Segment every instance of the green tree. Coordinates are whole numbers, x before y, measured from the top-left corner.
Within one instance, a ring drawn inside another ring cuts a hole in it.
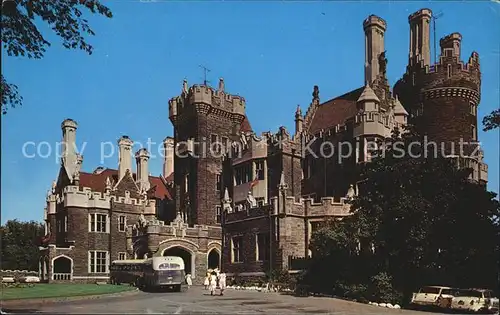
[[[484,117],[482,122],[483,122],[484,129],[482,130],[487,131],[492,130],[500,127],[500,109],[497,109],[493,111],[488,115]]]
[[[3,46],[9,56],[21,56],[36,59],[41,59],[50,43],[45,39],[37,27],[36,20],[46,23],[62,40],[63,46],[68,49],[79,49],[91,54],[94,48],[86,41],[85,35],[95,35],[84,16],[82,10],[86,9],[93,14],[97,13],[112,18],[112,11],[97,0],[3,0],[2,5],[1,37]],[[22,99],[17,86],[7,81],[2,72],[1,79],[2,107],[2,113],[6,114],[8,108],[22,105]]]
[[[17,220],[11,220],[1,227],[1,270],[23,270],[38,271],[39,251],[38,246],[41,238],[44,236],[44,227],[41,223],[33,221],[27,222],[21,222]]]
[[[494,193],[489,192],[482,186],[468,180],[470,171],[457,168],[454,160],[437,157],[424,157],[422,148],[413,145],[412,155],[401,153],[409,151],[411,144],[424,139],[411,129],[401,137],[397,131],[393,137],[385,141],[385,151],[370,163],[360,166],[360,193],[352,202],[353,215],[330,227],[331,231],[322,231],[313,235],[311,246],[315,260],[327,259],[343,251],[341,256],[343,266],[342,275],[335,275],[353,288],[362,283],[369,283],[367,290],[372,296],[397,296],[381,292],[381,288],[394,288],[408,297],[414,289],[422,285],[439,284],[463,287],[484,287],[495,288],[498,259],[499,205]],[[353,253],[353,240],[359,244],[358,251]]]

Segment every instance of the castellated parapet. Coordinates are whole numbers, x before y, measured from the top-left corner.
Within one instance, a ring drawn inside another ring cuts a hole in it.
[[[370,15],[370,16],[366,18],[363,22],[363,26],[364,30],[371,27],[377,27],[381,29],[383,31],[385,31],[387,27],[387,25],[386,21],[382,18],[378,16],[374,15]]]
[[[224,90],[224,84],[223,79],[220,79],[218,90],[206,85],[194,85],[187,89],[187,83],[185,80],[182,95],[174,97],[169,100],[169,116],[172,121],[174,121],[184,113],[194,111],[207,113],[212,110],[222,114],[223,111],[228,115],[242,116],[240,119],[234,118],[237,120],[242,120],[245,114],[246,103],[244,98],[240,96],[227,93]]]
[[[144,207],[144,215],[156,213],[156,200],[148,200],[124,197],[119,197],[105,193],[95,192],[88,188],[87,187],[81,188],[77,186],[67,186],[62,189],[62,194],[56,196],[52,195],[50,201],[55,201],[54,197],[56,198],[58,204],[62,204],[66,207],[88,208],[97,209],[111,209],[111,202],[118,204],[126,204]]]

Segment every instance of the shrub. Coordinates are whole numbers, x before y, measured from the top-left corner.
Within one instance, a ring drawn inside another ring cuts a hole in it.
[[[370,289],[371,295],[373,299],[379,302],[391,303],[395,304],[396,303],[401,303],[402,298],[402,294],[396,290],[394,288],[392,284],[392,277],[385,272],[381,272],[371,278]]]

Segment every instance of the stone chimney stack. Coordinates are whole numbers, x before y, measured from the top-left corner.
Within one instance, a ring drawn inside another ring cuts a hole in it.
[[[174,138],[170,137],[166,137],[164,140],[164,157],[163,172],[163,176],[166,178],[171,174],[174,172]]]
[[[137,174],[136,181],[138,185],[141,190],[149,190],[150,186],[149,178],[148,161],[150,156],[146,148],[141,148],[141,149],[137,151],[135,156],[136,158]]]
[[[410,15],[408,19],[410,26],[410,41],[409,64],[412,65],[421,62],[423,63],[423,66],[430,65],[431,61],[430,56],[430,26],[432,15],[432,11],[429,9],[422,9]]]
[[[371,85],[380,72],[379,65],[379,57],[385,50],[384,39],[386,27],[386,22],[381,18],[371,14],[363,23],[363,27],[365,34],[365,85],[367,84]]]
[[[77,165],[76,138],[76,131],[78,126],[75,120],[69,119],[65,119],[61,125],[63,137],[62,142],[61,154],[62,160],[62,164],[65,168],[67,172],[68,177],[72,180]]]
[[[132,175],[132,165],[131,158],[132,160],[131,152],[133,144],[133,141],[127,136],[123,136],[118,140],[119,150],[119,168],[118,180],[119,182],[122,178],[125,175],[127,168]]]

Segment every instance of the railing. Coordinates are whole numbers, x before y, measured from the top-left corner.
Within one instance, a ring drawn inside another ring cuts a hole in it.
[[[72,275],[70,274],[72,273],[53,273],[53,277],[52,275],[53,280],[71,280]]]
[[[289,256],[288,259],[288,264],[289,270],[303,270],[308,269],[309,265],[310,265],[311,259],[310,257],[303,257]]]

